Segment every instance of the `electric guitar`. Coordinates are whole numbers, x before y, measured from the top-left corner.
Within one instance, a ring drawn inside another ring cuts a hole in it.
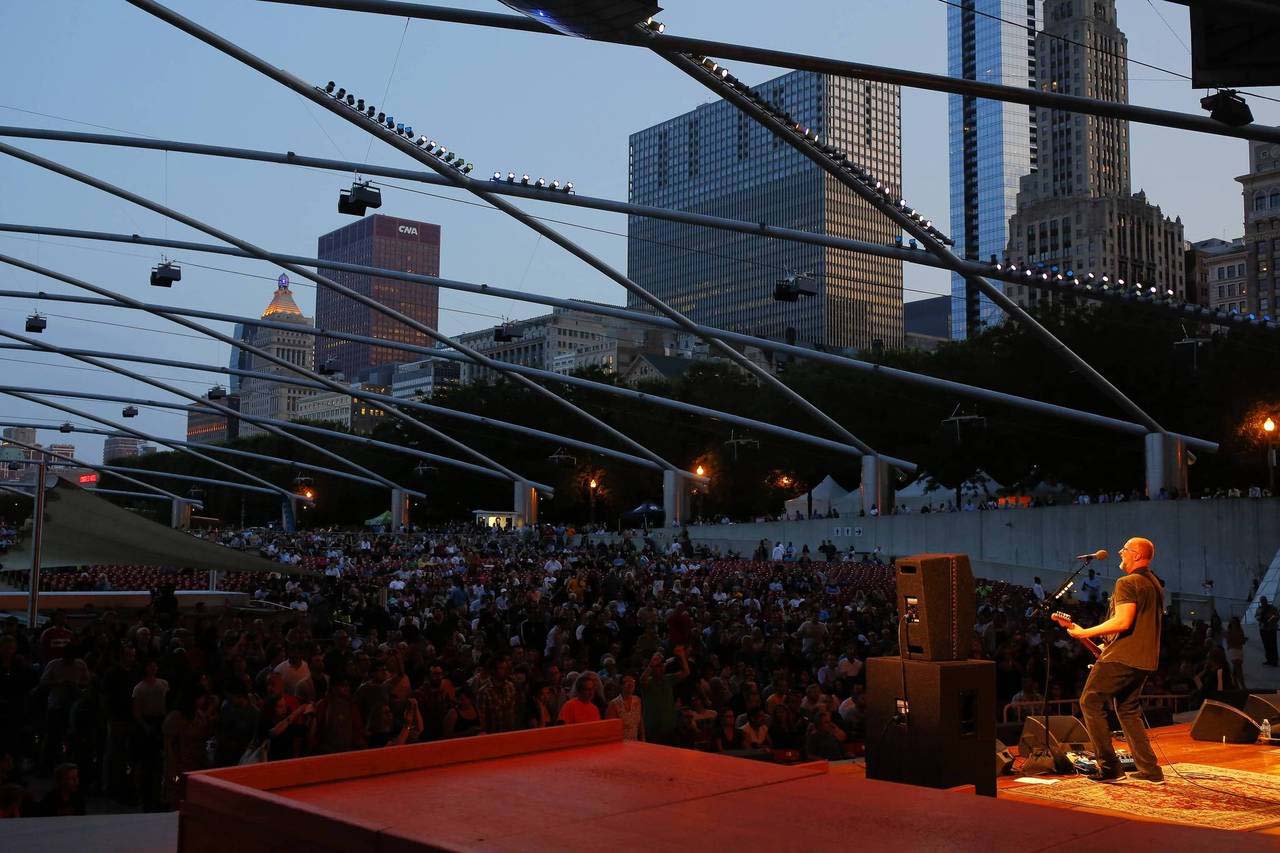
[[[1086,638],[1077,638],[1077,640],[1097,658],[1100,657],[1105,647],[1105,643],[1095,643],[1092,639]],[[1067,613],[1058,611],[1052,614],[1051,619],[1062,628],[1067,629],[1073,626],[1074,622]]]

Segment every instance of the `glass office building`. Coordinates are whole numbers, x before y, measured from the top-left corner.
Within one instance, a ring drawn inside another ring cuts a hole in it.
[[[1037,132],[1035,107],[953,94],[948,96],[950,200],[950,235],[956,242],[956,254],[979,261],[1003,256],[1008,240],[1008,220],[1015,212],[1020,179],[1037,168]],[[1036,87],[1036,34],[1043,16],[1042,0],[960,0],[958,5],[948,6],[948,76],[1009,86]],[[983,325],[999,322],[1003,313],[957,274],[952,277],[952,337],[960,340]]]
[[[441,229],[438,225],[374,214],[319,237],[318,258],[433,276],[439,275]],[[316,288],[316,323],[317,327],[428,347],[435,343],[424,334],[325,287]],[[324,274],[346,286],[433,328],[438,328],[438,287],[344,271],[321,269]],[[316,367],[328,364],[352,381],[360,379],[373,367],[412,360],[403,350],[317,337],[315,347]]]
[[[902,344],[902,261],[634,216],[628,220],[628,273],[631,278],[697,322],[754,335],[833,347],[868,347],[876,339],[893,348]],[[717,100],[630,136],[629,199],[634,202],[889,244],[902,231],[852,192],[726,101]],[[755,90],[816,132],[821,140],[841,148],[895,192],[901,192],[901,137],[900,94],[898,86],[795,71],[762,84]],[[776,281],[791,274],[810,278],[818,293],[790,302],[773,300]],[[632,295],[628,307],[646,308]]]

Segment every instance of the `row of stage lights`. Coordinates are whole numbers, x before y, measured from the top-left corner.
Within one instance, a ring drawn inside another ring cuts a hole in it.
[[[520,185],[541,189],[546,189],[554,192],[573,193],[575,185],[571,182],[566,182],[562,185],[559,180],[553,180],[548,183],[544,178],[540,177],[533,182],[528,174],[523,174],[518,181]],[[508,172],[505,177],[505,182],[513,185],[517,183],[515,172]],[[491,182],[504,182],[504,177],[500,171],[494,171]]]
[[[1234,322],[1261,325],[1271,325],[1274,319],[1271,315],[1243,314],[1233,311],[1215,310],[1209,307],[1187,302],[1173,303],[1175,291],[1147,285],[1140,282],[1128,282],[1123,278],[1090,272],[1081,276],[1071,269],[1062,271],[1059,266],[1038,262],[1034,264],[1022,264],[999,260],[993,255],[990,264],[999,280],[1011,283],[1030,282],[1042,284],[1049,283],[1056,289],[1106,294],[1110,298],[1130,301],[1135,300],[1163,304],[1190,314],[1228,319]]]
[[[954,240],[933,226],[932,222],[907,204],[905,199],[899,197],[883,182],[876,179],[872,173],[851,160],[846,152],[836,146],[820,141],[817,132],[795,120],[789,113],[769,101],[749,86],[731,74],[727,69],[708,57],[694,54],[689,56],[716,80],[731,88],[788,127],[868,188],[912,220],[932,237],[947,246],[955,246]]]
[[[378,110],[374,105],[365,103],[364,98],[358,98],[344,88],[336,86],[335,81],[329,81],[321,90],[338,103],[344,104],[383,132],[403,137],[437,159],[441,165],[451,168],[465,177],[473,171],[474,165],[461,156],[425,136],[415,136],[412,125],[396,122],[394,117]],[[381,190],[367,181],[353,183],[351,190],[341,190],[338,205],[338,212],[362,217],[367,209],[381,207]]]

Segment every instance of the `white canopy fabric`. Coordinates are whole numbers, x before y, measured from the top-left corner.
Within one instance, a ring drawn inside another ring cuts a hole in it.
[[[785,506],[786,515],[790,518],[794,518],[797,511],[806,516],[809,512],[809,496],[812,495],[812,512],[815,514],[828,515],[832,504],[843,500],[849,493],[829,475],[820,483],[807,493],[786,501]]]
[[[916,511],[927,505],[935,506],[940,503],[949,504],[955,502],[955,491],[939,484],[927,475],[921,477],[896,493],[897,506],[904,506]],[[980,468],[973,476],[963,482],[960,487],[962,504],[971,500],[975,504],[996,498],[1003,487]]]

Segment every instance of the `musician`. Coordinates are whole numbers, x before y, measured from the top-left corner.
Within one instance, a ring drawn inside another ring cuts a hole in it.
[[[1163,585],[1149,568],[1155,552],[1153,542],[1144,538],[1130,538],[1120,550],[1122,575],[1116,582],[1106,620],[1091,629],[1072,624],[1067,632],[1076,639],[1103,638],[1107,641],[1085,684],[1079,703],[1100,771],[1090,778],[1103,782],[1126,781],[1116,755],[1106,713],[1106,702],[1114,700],[1116,713],[1137,768],[1127,779],[1152,784],[1163,784],[1163,774],[1150,744],[1141,713],[1140,695],[1147,678],[1158,666],[1163,605]]]

